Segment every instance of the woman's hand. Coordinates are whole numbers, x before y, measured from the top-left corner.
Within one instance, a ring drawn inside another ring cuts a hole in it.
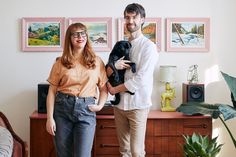
[[[52,118],[48,119],[47,120],[46,125],[46,129],[48,133],[54,136],[55,136],[56,127],[55,122],[56,121]]]
[[[99,105],[101,106],[94,104],[90,105],[88,105],[89,110],[92,112],[97,112],[101,110],[103,106]]]

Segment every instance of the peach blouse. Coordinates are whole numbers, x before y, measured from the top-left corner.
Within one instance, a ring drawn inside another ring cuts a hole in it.
[[[106,73],[104,64],[100,57],[96,56],[96,67],[93,69],[87,69],[86,67],[79,63],[74,67],[70,69],[68,69],[62,65],[60,57],[56,62],[55,62],[51,70],[49,77],[47,81],[52,85],[57,86],[57,91],[71,95],[75,96],[86,97],[97,97],[97,87],[99,87],[104,86],[108,79]]]

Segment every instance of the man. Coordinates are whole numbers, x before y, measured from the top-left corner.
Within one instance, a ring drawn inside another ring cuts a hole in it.
[[[113,88],[109,83],[107,84],[109,92],[113,95],[117,93],[121,93],[121,98],[120,103],[116,106],[114,108],[115,121],[117,129],[117,133],[120,147],[120,153],[122,157],[145,157],[145,137],[147,117],[149,112],[149,109],[152,104],[151,100],[151,96],[153,85],[153,75],[154,71],[158,58],[158,53],[155,44],[143,35],[141,29],[145,19],[145,10],[141,5],[136,3],[132,3],[127,6],[124,11],[125,25],[130,35],[128,39],[132,46],[130,53],[130,57],[131,61],[136,63],[136,67],[137,69],[136,73],[132,73],[129,65],[127,64],[129,61],[121,59],[115,63],[115,66],[118,70],[126,68],[125,79],[124,84],[119,85]],[[112,74],[112,70],[108,67],[107,72],[108,76]],[[132,95],[124,91],[129,91],[136,94]]]

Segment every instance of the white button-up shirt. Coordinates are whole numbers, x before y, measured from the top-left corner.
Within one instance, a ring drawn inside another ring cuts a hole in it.
[[[130,54],[130,60],[135,63],[136,63],[136,73],[132,73],[131,69],[127,69],[125,75],[125,82],[124,84],[127,89],[131,92],[135,93],[136,94],[132,95],[126,92],[120,92],[121,96],[120,103],[116,106],[114,106],[120,109],[125,110],[142,109],[150,107],[152,105],[151,98],[152,91],[153,87],[153,75],[155,67],[159,57],[156,46],[154,43],[142,35],[139,36],[139,37],[131,41],[132,49],[131,47]]]

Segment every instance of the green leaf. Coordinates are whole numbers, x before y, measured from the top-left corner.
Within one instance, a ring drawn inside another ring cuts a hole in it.
[[[202,155],[203,151],[200,143],[198,142],[194,142],[193,144],[193,148],[194,147],[196,151],[196,155]]]
[[[218,107],[220,106],[216,105],[209,104],[203,103],[193,102],[190,102],[182,104],[178,107],[177,107],[176,111],[181,112],[187,115],[198,115],[196,114],[211,115],[213,119],[214,117],[215,119],[219,117],[220,113]]]
[[[202,145],[204,149],[207,149],[209,144],[208,136],[204,136],[202,139]]]
[[[224,144],[222,144],[218,145],[211,153],[211,156],[214,157],[220,152],[221,148],[223,145]]]
[[[236,100],[236,78],[229,75],[223,72],[221,72],[221,73],[225,80],[228,86],[234,97],[234,100]]]
[[[196,157],[195,153],[193,151],[189,150],[188,151],[187,153],[186,151],[186,156],[191,157]]]
[[[183,146],[184,153],[186,157],[215,157],[219,152],[220,151],[223,144],[217,145],[217,138],[219,137],[216,137],[211,140],[209,139],[207,135],[203,136],[200,134],[193,133],[192,136],[184,135],[183,136],[185,140],[187,140]]]
[[[199,140],[199,136],[197,134],[193,133],[192,138],[192,142],[195,143],[193,142],[198,142]]]
[[[210,141],[210,143],[214,143],[212,144],[216,143],[218,136],[214,138]]]
[[[231,106],[222,104],[220,105],[219,106],[219,110],[222,114],[224,117],[224,119],[225,121],[236,117],[236,109]]]

